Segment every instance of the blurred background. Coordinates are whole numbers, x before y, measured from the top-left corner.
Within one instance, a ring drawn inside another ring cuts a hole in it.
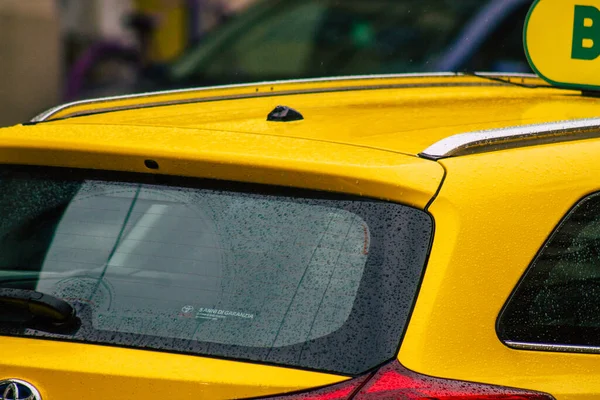
[[[531,72],[524,55],[521,38],[524,21],[532,0],[0,0],[0,127],[26,121],[45,109],[64,102],[98,97],[150,91],[270,80],[349,75],[454,71]]]

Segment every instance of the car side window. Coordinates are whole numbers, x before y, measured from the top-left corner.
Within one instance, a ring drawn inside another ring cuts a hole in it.
[[[531,3],[525,3],[504,19],[485,41],[482,45],[473,55],[460,69],[467,71],[508,72],[527,73],[532,73],[525,55],[522,44],[523,26]]]
[[[386,0],[347,0],[326,2],[327,8],[313,38],[312,53],[305,70],[305,76],[309,77],[339,75],[352,75],[421,72],[429,69],[442,51],[446,48],[468,20],[474,16],[481,6],[481,0],[463,0],[459,3],[448,0],[439,0],[424,2],[420,0],[405,0],[401,2]]]
[[[219,40],[207,41],[174,69],[174,79],[184,79],[192,71],[193,81],[230,83],[234,82],[347,75],[418,72],[431,69],[435,61],[457,35],[464,24],[476,15],[481,6],[481,0],[463,0],[459,4],[450,0],[437,0],[425,3],[420,0],[407,0],[398,3],[391,0],[347,0],[342,2],[331,0],[275,1],[272,7],[266,7],[253,21],[250,27],[240,19],[235,24],[236,28]]]
[[[585,198],[574,207],[559,225],[543,247],[508,301],[498,320],[498,333],[500,338],[506,342],[543,344],[573,346],[587,346],[600,347],[600,192]],[[570,348],[562,348],[568,352]]]
[[[244,31],[229,47],[224,47],[220,53],[215,55],[204,72],[205,76],[209,78],[217,76],[268,77],[275,78],[304,75],[307,62],[313,50],[314,36],[326,9],[326,2],[310,1],[297,3],[288,2],[266,14],[261,22]]]

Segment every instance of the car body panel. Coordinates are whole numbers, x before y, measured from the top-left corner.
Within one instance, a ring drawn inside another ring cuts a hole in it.
[[[287,94],[222,101],[206,101],[175,106],[146,108],[84,116],[57,122],[51,124],[153,127],[195,129],[297,138],[347,144],[415,155],[441,139],[459,133],[597,116],[597,109],[600,99],[577,96],[575,92],[543,88],[534,90],[491,82],[475,77],[444,77],[399,78],[395,80],[369,79],[354,81],[315,82],[314,86],[309,88],[300,83],[283,83],[273,86],[273,95],[280,91]],[[304,120],[291,123],[268,122],[265,117],[278,105],[288,106],[303,114]],[[192,93],[183,93],[170,100],[158,99],[154,101],[193,101],[186,98]],[[55,118],[76,113],[80,105],[56,114]],[[362,84],[381,87],[376,90],[359,90],[351,87]],[[120,107],[122,100],[111,107]],[[204,93],[210,99],[214,94]],[[320,93],[323,89],[331,92]]]
[[[346,193],[402,202],[423,209],[436,192],[443,177],[443,167],[425,160],[396,153],[312,140],[196,129],[109,125],[52,123],[35,126],[20,126],[0,130],[0,163],[59,166],[137,172],[153,172],[144,165],[146,158],[158,162],[160,174],[233,180],[287,186]]]
[[[263,396],[330,384],[349,379],[342,376],[271,366],[152,351],[35,339],[2,337],[0,348],[2,355],[0,362],[0,379],[17,378],[25,379],[39,389],[43,399],[76,399],[84,397],[88,399],[103,399],[108,396],[115,399],[160,398],[179,397],[225,399]]]
[[[600,189],[599,139],[537,146],[446,159],[439,162],[447,169],[447,176],[438,196],[429,209],[436,221],[436,231],[430,258],[421,289],[398,359],[407,367],[424,374],[537,390],[550,393],[558,399],[583,399],[600,398],[600,359],[599,355],[519,350],[509,348],[500,341],[495,330],[498,314],[521,276],[554,228],[579,199]]]
[[[42,113],[33,119],[34,122],[44,121],[94,113],[113,111],[121,109],[134,109],[162,105],[204,102],[228,99],[266,97],[279,96],[292,93],[316,93],[324,91],[330,93],[338,91],[359,90],[367,90],[392,85],[401,87],[441,85],[482,85],[486,81],[474,76],[450,73],[439,73],[437,74],[415,74],[375,75],[292,80],[272,82],[263,82],[195,88],[191,89],[172,90],[78,101],[64,104],[54,107]],[[528,82],[532,80],[544,84],[541,80],[529,74],[528,78],[520,78]]]
[[[423,209],[433,197],[443,178],[443,168],[438,164],[415,157],[353,146],[291,138],[198,130],[164,128],[56,124],[49,123],[35,126],[19,126],[0,130],[0,163],[56,166],[150,173],[143,161],[150,158],[158,162],[160,174],[253,182],[347,193],[401,202]],[[36,339],[1,337],[0,342],[0,379],[15,378],[26,380],[38,388],[44,398],[76,399],[86,392],[86,398],[105,398],[107,391],[119,398],[148,398],[197,396],[214,399],[241,398],[270,395],[327,385],[347,379],[343,376],[272,366],[148,350],[143,350]]]
[[[462,132],[598,116],[600,99],[580,96],[576,92],[545,88],[528,89],[477,77],[457,76],[414,77],[410,76],[295,82],[168,93],[81,103],[57,109],[43,117],[51,121],[0,130],[0,163],[72,167],[222,179],[322,190],[395,201],[428,211],[435,220],[435,238],[416,305],[397,358],[410,370],[433,376],[539,390],[561,399],[600,398],[600,359],[597,355],[541,352],[510,349],[499,340],[494,329],[499,312],[528,265],[561,218],[581,197],[600,189],[599,139],[590,139],[512,149],[432,161],[415,155],[442,138]],[[175,386],[179,393],[201,393],[210,398],[257,396],[319,386],[344,380],[341,376],[202,357],[44,340],[1,337],[0,377],[27,379],[40,388],[42,395],[76,398],[81,391],[90,390],[96,398],[105,398],[104,388],[142,396],[167,397]],[[303,112],[305,120],[286,123],[265,121],[267,113],[281,103]],[[145,167],[145,159],[158,162],[158,171]]]

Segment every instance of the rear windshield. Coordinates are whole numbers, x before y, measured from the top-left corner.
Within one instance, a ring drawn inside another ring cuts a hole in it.
[[[42,337],[262,362],[355,375],[395,356],[416,293],[432,234],[432,221],[426,213],[406,206],[378,201],[226,182],[183,180],[157,183],[144,176],[115,176],[94,172],[56,170],[42,173],[37,169],[1,170],[0,176],[0,287],[34,290],[64,299],[75,308],[82,324],[74,333],[52,333],[6,322],[0,325],[0,334]]]

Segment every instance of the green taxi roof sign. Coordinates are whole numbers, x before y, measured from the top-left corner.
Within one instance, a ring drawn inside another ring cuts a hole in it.
[[[575,89],[600,91],[600,0],[536,0],[531,7],[525,23],[523,36],[525,52],[532,69],[543,79],[555,86]]]

